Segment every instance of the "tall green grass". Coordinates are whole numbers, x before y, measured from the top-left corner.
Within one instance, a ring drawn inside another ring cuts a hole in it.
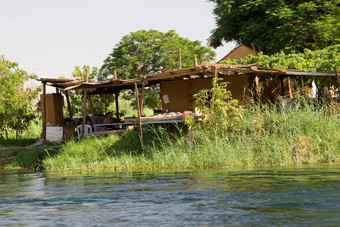
[[[47,171],[58,172],[99,172],[126,171],[184,169],[222,168],[233,166],[278,165],[286,165],[316,163],[325,163],[338,162],[340,158],[340,115],[330,106],[321,107],[316,109],[313,105],[304,105],[299,108],[285,108],[272,105],[249,105],[238,124],[219,132],[217,136],[210,130],[202,126],[195,129],[193,141],[188,140],[185,131],[179,129],[169,137],[167,131],[161,128],[148,130],[144,135],[145,143],[144,151],[141,150],[139,137],[137,131],[130,131],[121,136],[115,135],[103,138],[93,138],[85,139],[79,142],[70,142],[64,145],[58,155],[46,158],[42,164]]]

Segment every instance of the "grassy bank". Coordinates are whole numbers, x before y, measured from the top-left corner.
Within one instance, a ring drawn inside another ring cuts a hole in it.
[[[53,144],[44,144],[39,146],[19,147],[8,147],[0,149],[0,170],[14,170],[12,169],[18,170],[23,169],[38,170],[42,170],[43,168],[41,163],[43,159],[57,154],[61,148],[61,146],[56,146]]]
[[[42,165],[47,171],[58,172],[98,172],[178,169],[223,168],[231,166],[264,165],[282,165],[338,162],[340,158],[340,117],[334,108],[330,107],[315,108],[307,105],[303,107],[290,109],[278,108],[274,106],[266,106],[250,105],[241,118],[231,127],[224,128],[215,135],[210,128],[195,128],[194,133],[194,139],[191,143],[184,132],[180,130],[170,138],[165,130],[160,129],[148,131],[145,135],[145,151],[141,152],[139,138],[137,132],[132,131],[120,136],[115,135],[110,137],[85,139],[80,142],[70,142],[64,145],[58,155],[49,157],[43,160]]]
[[[6,138],[6,135],[4,131],[1,132],[0,137],[0,148],[5,147],[10,147],[27,146],[32,144],[36,142],[40,137],[40,136],[42,129],[42,124],[40,120],[38,120],[32,122],[29,127],[16,138],[16,132],[13,130],[8,130],[8,135],[7,133],[8,138]]]

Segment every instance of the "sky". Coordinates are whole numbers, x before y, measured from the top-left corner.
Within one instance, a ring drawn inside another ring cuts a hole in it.
[[[214,3],[204,0],[0,0],[1,9],[0,18],[0,55],[4,55],[7,60],[18,62],[20,67],[31,74],[36,74],[41,78],[70,77],[75,65],[81,66],[86,65],[100,67],[105,59],[123,36],[135,31],[153,29],[162,31],[175,30],[180,36],[194,40],[200,40],[206,47],[211,30],[216,27],[213,12]],[[227,43],[222,47],[215,49],[217,61],[228,53],[235,47],[235,43]]]

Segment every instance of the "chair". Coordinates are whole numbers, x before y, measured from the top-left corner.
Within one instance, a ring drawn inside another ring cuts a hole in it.
[[[92,127],[89,125],[85,125],[85,130],[84,135],[87,135],[92,133]],[[78,125],[77,128],[78,139],[79,141],[82,135],[82,125]]]

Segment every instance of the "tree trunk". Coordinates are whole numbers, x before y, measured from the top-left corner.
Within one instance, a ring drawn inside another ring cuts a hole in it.
[[[6,124],[5,127],[6,140],[8,140],[8,126]]]

